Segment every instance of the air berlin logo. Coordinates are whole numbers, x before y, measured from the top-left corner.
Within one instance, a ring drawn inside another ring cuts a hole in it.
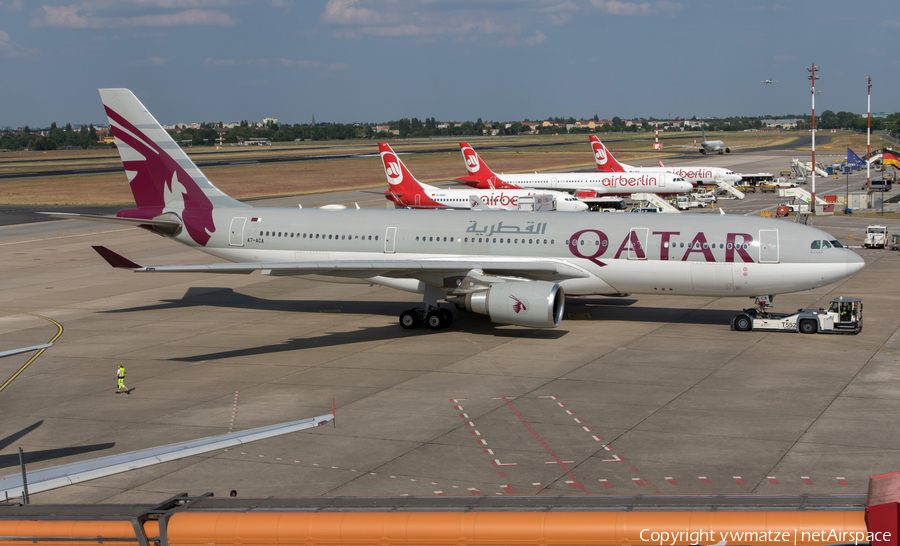
[[[602,144],[598,142],[594,142],[592,145],[594,152],[595,157],[598,164],[602,165],[606,164],[608,160],[606,152]]]
[[[512,295],[508,295],[514,302],[513,309],[516,314],[518,314],[521,312],[527,312],[527,308],[524,302],[518,298]]]
[[[402,183],[403,175],[399,160],[394,154],[386,153],[382,157],[385,170],[390,184],[394,185]]]
[[[480,167],[478,157],[476,153],[471,148],[467,148],[463,150],[466,167],[469,172],[473,174],[479,171]]]

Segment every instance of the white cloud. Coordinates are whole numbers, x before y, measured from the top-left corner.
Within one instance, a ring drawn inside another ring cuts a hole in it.
[[[206,57],[202,64],[205,66],[231,66],[235,64],[235,61],[232,59],[217,59]]]
[[[900,28],[900,19],[895,19],[897,20],[884,20],[883,23],[884,25],[895,28]]]
[[[32,56],[38,54],[39,50],[24,47],[13,41],[7,32],[0,30],[0,55],[7,58],[16,58]]]
[[[350,69],[349,65],[342,63],[324,63],[319,61],[301,60],[295,60],[283,58],[278,59],[282,66],[290,68],[320,69],[324,69],[330,71],[340,71]]]
[[[164,64],[168,62],[169,59],[164,58],[156,56],[152,56],[148,60],[151,64],[159,66]]]
[[[541,30],[537,30],[533,36],[524,41],[529,45],[537,45],[542,43],[546,40],[546,36]]]
[[[11,11],[23,11],[23,0],[14,0],[10,2],[0,2],[0,6],[4,7]]]
[[[383,22],[383,17],[377,12],[371,9],[357,7],[358,0],[328,0],[324,13],[320,16],[326,23],[341,24],[358,24],[369,25]]]
[[[229,14],[220,11],[203,9],[190,9],[169,13],[126,17],[106,16],[97,15],[91,7],[98,7],[102,12],[102,6],[89,2],[65,6],[42,6],[44,13],[40,16],[33,19],[30,24],[33,27],[102,28],[149,27],[163,27],[193,25],[229,26],[235,24]],[[177,4],[204,3],[208,0],[152,0],[133,0],[148,3]]]
[[[669,0],[661,0],[652,4],[648,2],[637,3],[631,2],[624,2],[617,0],[591,0],[591,4],[609,14],[619,16],[644,16],[655,15],[661,12],[665,12],[678,11],[683,9],[683,5]]]

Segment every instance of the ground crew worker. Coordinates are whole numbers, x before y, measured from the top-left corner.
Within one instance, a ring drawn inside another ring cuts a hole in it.
[[[124,365],[121,361],[117,371],[116,376],[118,383],[116,394],[120,393],[124,389],[125,394],[130,394],[130,390],[126,388],[124,383],[125,371]]]

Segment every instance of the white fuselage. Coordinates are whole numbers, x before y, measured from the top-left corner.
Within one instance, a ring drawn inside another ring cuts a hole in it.
[[[518,210],[520,197],[539,195],[550,195],[555,198],[557,211],[577,212],[587,210],[588,206],[568,193],[556,191],[538,191],[527,189],[474,189],[469,190],[457,189],[445,189],[420,183],[423,192],[430,200],[450,208],[471,208],[471,196],[478,196],[488,207],[499,210]]]
[[[675,194],[689,192],[693,186],[681,177],[666,172],[647,174],[591,172],[589,173],[547,173],[501,174],[495,175],[503,182],[525,188],[534,188],[569,191],[592,191],[606,195],[629,195],[635,193]]]
[[[728,169],[717,167],[705,167],[699,166],[693,167],[639,167],[622,164],[628,173],[647,173],[651,174],[668,173],[682,178],[693,185],[714,185],[721,181],[736,184],[741,181],[741,176]]]
[[[823,286],[842,279],[863,266],[861,257],[844,248],[812,249],[812,242],[833,239],[826,233],[807,226],[776,220],[736,216],[656,215],[591,215],[556,213],[519,213],[480,211],[443,211],[350,209],[341,211],[254,208],[215,210],[216,230],[208,245],[198,249],[234,262],[318,262],[384,260],[458,260],[467,262],[516,261],[563,263],[586,272],[585,277],[559,281],[569,295],[630,293],[723,296],[752,296],[800,291]],[[414,279],[387,278],[377,271],[348,274],[343,277],[413,291],[421,291],[421,282]],[[183,233],[177,239],[197,248]]]

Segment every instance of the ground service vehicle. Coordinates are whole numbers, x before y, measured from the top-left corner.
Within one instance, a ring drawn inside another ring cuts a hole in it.
[[[691,208],[703,208],[707,206],[707,202],[700,201],[693,195],[685,195],[683,194],[676,197],[675,205],[678,210],[687,210]]]
[[[887,240],[887,229],[885,226],[875,225],[871,225],[867,227],[866,234],[866,239],[864,245],[867,248],[885,248]]]
[[[862,329],[863,324],[862,315],[862,301],[858,298],[839,297],[833,300],[828,309],[801,309],[794,313],[787,314],[766,312],[764,303],[756,308],[746,309],[732,319],[731,326],[733,330],[742,331],[758,330],[763,331],[782,331],[801,332],[807,334],[821,333],[844,334],[858,334]]]

